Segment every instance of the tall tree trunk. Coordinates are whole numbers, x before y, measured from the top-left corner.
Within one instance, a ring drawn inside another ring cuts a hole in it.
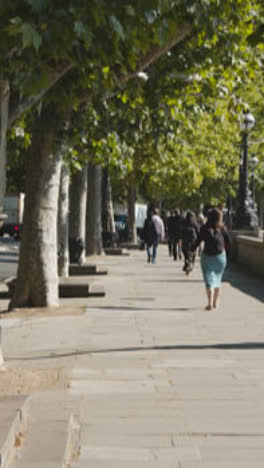
[[[82,169],[83,170],[77,172],[72,175],[70,187],[70,200],[69,223],[69,236],[71,240],[76,241],[80,238],[82,242],[85,247],[86,231],[86,212],[87,190],[87,164],[85,164]],[[80,263],[83,263],[85,260],[85,248],[80,259]]]
[[[57,245],[57,214],[61,159],[60,154],[54,151],[55,130],[57,126],[52,120],[53,110],[45,109],[37,119],[33,130],[31,155],[28,161],[24,219],[17,278],[15,292],[10,304],[10,309],[18,307],[32,306],[41,307],[58,305]]]
[[[8,119],[9,97],[10,93],[8,81],[4,80],[0,81],[0,215],[3,210],[3,200],[5,195],[6,185],[6,151],[7,137]]]
[[[101,255],[103,250],[102,241],[102,219],[101,215],[102,199],[102,192],[101,188],[102,184],[102,167],[93,163],[89,163],[88,170],[88,196],[87,201],[86,224],[86,255]]]
[[[133,180],[130,180],[128,188],[128,218],[129,234],[129,238],[128,240],[133,243],[137,243],[137,230],[136,225],[135,210],[136,192]]]
[[[112,199],[112,191],[111,182],[108,169],[106,166],[103,170],[102,179],[102,222],[103,238],[105,245],[108,242],[112,243],[114,240],[113,238],[116,231],[115,226],[114,217],[114,213]]]
[[[62,164],[61,169],[60,180],[60,184],[58,206],[58,254],[58,272],[59,276],[68,277],[69,265],[69,230],[68,226],[69,200],[69,171],[68,167],[64,164]]]

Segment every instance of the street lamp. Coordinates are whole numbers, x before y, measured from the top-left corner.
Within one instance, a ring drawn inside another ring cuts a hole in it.
[[[255,153],[253,153],[252,152],[250,161],[251,173],[251,192],[252,202],[252,206],[254,210],[256,209],[255,206],[255,170],[259,163],[259,161]]]
[[[239,181],[239,185],[237,205],[236,214],[236,226],[238,229],[251,230],[256,230],[258,227],[258,221],[256,213],[253,207],[250,198],[248,183],[248,150],[249,146],[248,139],[249,133],[255,125],[255,119],[253,115],[248,110],[244,112],[243,118],[241,122],[242,134],[242,155],[240,168]]]

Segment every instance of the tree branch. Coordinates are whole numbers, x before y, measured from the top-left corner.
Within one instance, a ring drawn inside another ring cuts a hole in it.
[[[138,64],[135,71],[122,76],[117,77],[117,84],[121,86],[126,83],[131,79],[135,78],[141,72],[145,70],[152,64],[158,60],[159,58],[172,49],[180,42],[183,40],[191,33],[192,29],[190,25],[185,25],[181,27],[181,28],[169,42],[163,46],[153,48],[153,50],[149,52],[146,56],[141,59]],[[109,91],[111,92],[106,92],[102,98],[102,100],[107,100],[117,95],[117,91]],[[184,81],[186,81],[186,77],[184,77]]]
[[[13,109],[11,108],[9,117],[8,122],[8,128],[10,128],[12,124],[16,119],[20,118],[23,113],[28,110],[42,98],[49,90],[52,87],[70,70],[75,66],[72,64],[66,64],[63,66],[59,68],[61,69],[53,70],[50,75],[47,86],[38,93],[32,96],[27,97],[22,101],[13,107]]]
[[[118,78],[119,83],[121,84],[125,83],[132,78],[136,77],[139,73],[147,69],[152,63],[156,62],[159,58],[172,49],[187,36],[189,35],[192,29],[190,25],[184,25],[168,43],[163,46],[153,48],[153,50],[149,52],[146,56],[141,59],[137,66],[136,70],[132,72],[127,75],[122,76]]]

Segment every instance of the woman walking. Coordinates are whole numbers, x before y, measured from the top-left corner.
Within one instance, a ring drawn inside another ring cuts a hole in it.
[[[142,236],[145,246],[146,244],[147,256],[147,262],[150,263],[150,262],[155,263],[157,247],[158,243],[158,234],[152,216],[152,212],[153,211],[149,210],[146,218],[144,224]],[[151,247],[153,247],[152,252],[152,256],[151,253]]]
[[[226,266],[226,259],[225,244],[229,244],[229,241],[227,233],[222,222],[222,214],[220,210],[215,207],[208,212],[206,224],[202,226],[197,239],[193,246],[193,252],[200,245],[203,240],[204,244],[204,248],[201,255],[201,265],[203,276],[205,283],[208,302],[205,310],[212,310],[212,308],[216,308],[218,304],[220,288],[223,274]]]
[[[183,270],[188,275],[192,270],[194,265],[195,257],[195,251],[193,250],[193,246],[196,241],[198,237],[198,228],[195,215],[192,211],[188,211],[186,217],[185,222],[183,226],[182,233],[182,249],[184,256],[184,261],[185,259]]]

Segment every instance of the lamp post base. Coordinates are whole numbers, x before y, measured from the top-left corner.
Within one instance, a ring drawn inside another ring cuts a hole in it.
[[[241,212],[237,212],[235,218],[235,228],[237,229],[246,230],[250,230],[254,231],[258,230],[258,217],[256,213],[253,209],[248,209],[247,211]]]

